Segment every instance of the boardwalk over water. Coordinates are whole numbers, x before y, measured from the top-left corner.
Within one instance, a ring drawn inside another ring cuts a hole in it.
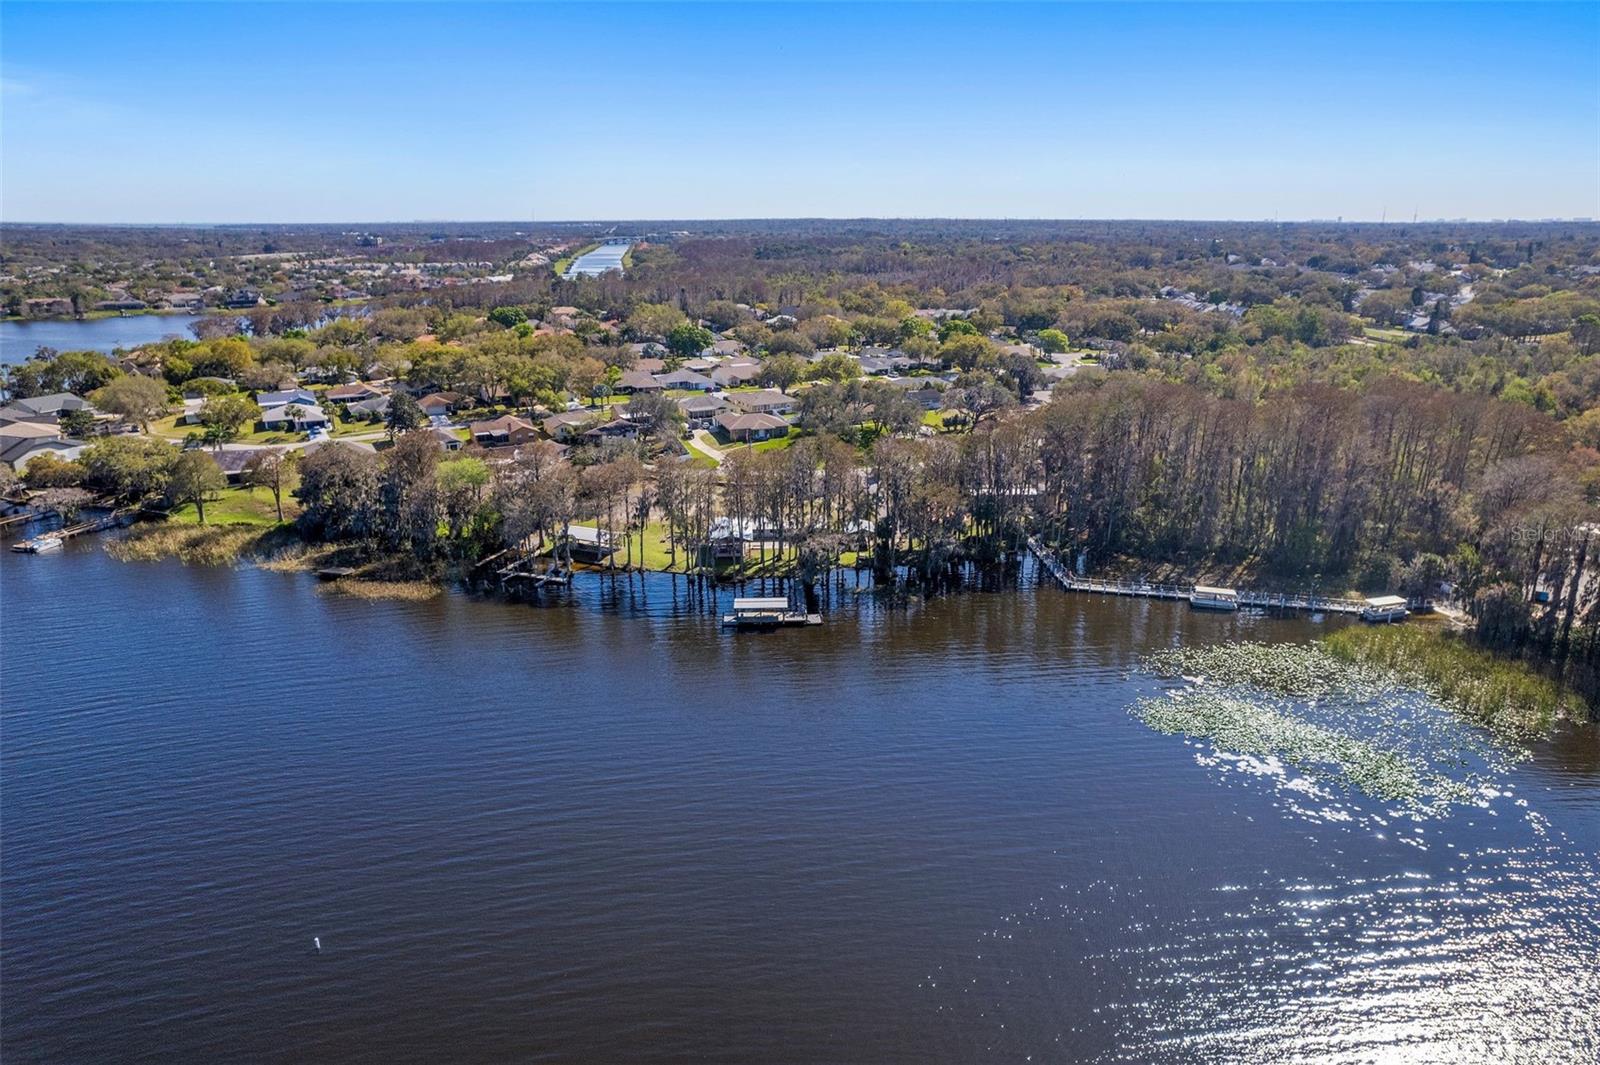
[[[1157,584],[1147,582],[1098,579],[1077,576],[1034,536],[1027,539],[1028,548],[1046,570],[1067,590],[1120,596],[1189,601],[1192,590],[1189,586]],[[1239,607],[1359,615],[1366,605],[1362,599],[1355,599],[1254,591],[1239,589],[1236,594]]]

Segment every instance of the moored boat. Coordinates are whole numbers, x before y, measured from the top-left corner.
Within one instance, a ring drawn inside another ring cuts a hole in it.
[[[1228,611],[1235,611],[1239,608],[1238,594],[1236,589],[1213,586],[1195,585],[1189,597],[1191,607],[1197,609]]]

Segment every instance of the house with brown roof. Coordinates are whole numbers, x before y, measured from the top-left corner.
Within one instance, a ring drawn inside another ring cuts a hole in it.
[[[729,401],[736,407],[746,412],[769,414],[787,413],[794,408],[794,398],[771,388],[759,391],[742,393],[738,392],[728,394]]]
[[[725,362],[712,370],[710,377],[717,386],[724,388],[734,388],[748,385],[758,382],[760,375],[760,363],[744,361]]]
[[[664,390],[665,386],[653,375],[640,370],[630,370],[622,373],[615,387],[616,392],[626,394]]]
[[[336,386],[327,390],[324,396],[324,402],[340,405],[373,399],[385,394],[382,390],[367,382],[361,381],[354,383]]]
[[[725,411],[714,419],[717,428],[730,440],[740,442],[752,442],[787,436],[790,426],[785,419],[772,414]]]
[[[418,404],[424,413],[430,417],[446,416],[471,403],[471,397],[453,391],[432,392],[418,399]]]
[[[468,428],[474,442],[484,447],[516,446],[536,439],[537,429],[531,422],[510,414],[495,419],[470,423]]]

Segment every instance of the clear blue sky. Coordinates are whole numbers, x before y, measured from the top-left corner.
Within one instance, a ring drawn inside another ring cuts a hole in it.
[[[15,221],[197,222],[851,216],[1265,218],[1492,217],[1600,216],[1600,4],[1265,5],[825,5],[35,4],[0,4],[0,220]]]

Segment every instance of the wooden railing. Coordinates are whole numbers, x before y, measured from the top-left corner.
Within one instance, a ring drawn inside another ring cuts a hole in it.
[[[1191,598],[1192,587],[1139,581],[1081,577],[1075,574],[1052,552],[1038,541],[1036,537],[1030,536],[1026,542],[1029,550],[1045,569],[1067,590],[1112,595],[1187,601]],[[1239,590],[1236,597],[1239,605],[1266,609],[1293,610],[1328,613],[1359,614],[1366,604],[1362,600],[1301,594]]]

